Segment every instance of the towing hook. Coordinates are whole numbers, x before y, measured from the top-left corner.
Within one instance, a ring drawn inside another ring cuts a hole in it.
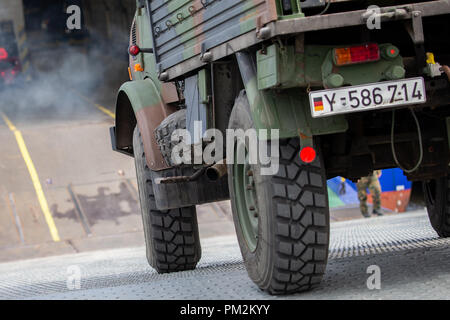
[[[221,162],[216,164],[212,166],[207,168],[206,173],[207,178],[211,181],[216,181],[227,174],[227,166],[224,160]]]

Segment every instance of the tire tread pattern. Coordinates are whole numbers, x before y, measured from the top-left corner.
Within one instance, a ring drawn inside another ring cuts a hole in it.
[[[156,203],[152,183],[152,172],[146,164],[142,141],[140,133],[134,133],[139,136],[135,138],[135,144],[139,144],[135,150],[136,165],[141,202],[145,238],[147,250],[147,257],[149,264],[153,267],[160,273],[167,273],[194,269],[201,256],[201,249],[200,245],[196,212],[195,206],[162,211],[156,209]],[[144,188],[141,184],[145,184]]]
[[[161,124],[156,128],[155,133],[157,143],[161,151],[163,158],[168,166],[173,166],[177,165],[172,161],[172,150],[175,145],[175,143],[171,141],[173,132],[178,129],[186,129],[186,109],[182,109],[166,117]]]
[[[280,141],[280,168],[277,174],[272,177],[275,192],[273,196],[274,210],[276,225],[275,265],[271,281],[267,291],[272,294],[287,294],[309,290],[315,287],[320,283],[325,271],[328,257],[329,231],[328,203],[325,178],[322,172],[321,164],[319,159],[308,165],[303,164],[298,156],[300,147],[298,138],[292,138],[284,142]]]

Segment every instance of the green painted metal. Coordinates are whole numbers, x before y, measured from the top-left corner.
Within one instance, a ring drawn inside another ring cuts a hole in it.
[[[257,55],[258,77],[258,89],[261,90],[269,88],[278,87],[282,83],[280,71],[281,71],[280,60],[280,51],[275,44],[268,47],[268,48],[258,51]]]
[[[305,16],[302,12],[301,6],[302,8],[301,0],[290,0],[290,2],[292,9],[292,13],[290,14],[285,15],[283,12],[282,5],[282,0],[277,0],[276,2],[277,12],[280,20],[296,18],[301,18]]]
[[[210,74],[207,69],[203,69],[198,72],[198,83],[199,93],[200,103],[203,104],[209,104],[211,96],[211,92],[210,85],[211,81],[210,78]]]
[[[405,73],[406,73],[405,69],[401,66],[390,66],[385,72],[385,76],[387,79],[394,80],[401,79],[405,77]]]
[[[154,54],[140,53],[139,52],[136,63],[141,63],[144,70],[143,72],[135,72],[133,75],[133,79],[138,78],[136,79],[142,80],[146,78],[151,78],[160,91],[161,84],[158,78],[158,71],[156,67],[156,60]],[[142,48],[153,48],[153,35],[150,28],[150,24],[148,18],[144,9],[138,9],[136,13],[136,27],[138,31],[138,45]]]
[[[393,55],[386,58],[381,58],[379,61],[345,66],[336,66],[333,56],[333,50],[336,46],[305,46],[304,52],[296,52],[294,46],[283,46],[277,43],[262,49],[257,52],[257,65],[258,89],[262,90],[272,88],[283,89],[295,87],[320,87],[324,86],[330,88],[339,87],[345,85],[357,85],[367,83],[403,78],[404,76],[401,71],[403,68],[403,59],[399,54]],[[395,47],[390,44],[384,44],[379,46],[382,53],[394,48],[398,51]]]
[[[312,144],[312,136],[345,132],[348,128],[347,120],[343,115],[325,118],[311,118],[309,99],[305,88],[321,87],[334,88],[346,85],[356,85],[394,79],[404,78],[403,59],[398,53],[374,62],[343,66],[336,66],[333,59],[333,52],[334,46],[305,46],[303,52],[297,52],[294,46],[283,46],[279,42],[259,50],[256,57],[257,73],[254,78],[250,77],[245,84],[256,129],[280,129],[280,138],[292,137],[300,135],[304,146]],[[379,46],[383,52],[394,48],[391,44],[384,44]]]
[[[276,12],[270,12],[274,0],[238,0],[216,1],[170,0],[155,0],[149,2],[149,12],[152,23],[151,29],[154,37],[157,64],[164,70],[211,49],[223,43],[257,28],[257,23],[267,23],[278,18]]]
[[[256,251],[258,240],[258,233],[259,223],[257,201],[257,197],[255,187],[255,183],[251,167],[249,163],[249,156],[244,142],[239,139],[238,138],[236,146],[235,159],[233,166],[233,179],[235,194],[235,199],[239,222],[243,235],[251,252]],[[245,159],[244,164],[237,164],[239,163],[238,159]],[[240,153],[244,153],[243,157]]]
[[[311,117],[308,94],[308,88],[337,87],[345,85],[356,85],[403,77],[404,71],[402,58],[398,53],[389,55],[390,49],[395,48],[390,44],[380,45],[383,58],[375,62],[344,66],[336,66],[333,59],[332,46],[307,45],[303,48],[297,48],[293,45],[284,45],[279,41],[258,51],[256,55],[256,64],[249,58],[239,65],[240,69],[246,68],[248,72],[243,79],[256,129],[278,129],[280,138],[301,136],[304,144],[311,145],[313,136],[345,132],[349,127],[344,115],[316,119]],[[133,84],[127,83],[120,89],[126,92],[132,102],[135,112],[143,107],[161,103],[161,84],[158,78],[159,71],[157,54],[140,53],[132,63],[132,67],[138,63],[143,66],[144,72],[133,72]],[[167,2],[170,19],[177,18],[179,23],[173,25],[167,36],[172,32],[181,35],[177,39],[184,42],[189,49],[184,50],[185,57],[192,56],[195,46],[191,43],[199,37],[192,37],[189,30],[197,23],[192,19],[184,18],[183,10],[188,9],[189,0],[174,0]],[[154,32],[150,25],[150,21],[144,7],[136,12],[136,26],[139,31],[138,46],[152,49]],[[208,108],[211,95],[211,81],[208,69],[198,71],[199,102]],[[292,6],[296,14],[302,14],[299,0],[292,0]],[[255,4],[244,0],[244,10],[253,10]],[[245,19],[240,22],[253,24],[242,29],[249,30],[255,23],[255,19]],[[277,8],[280,15],[280,2],[277,0]],[[181,12],[181,15],[174,15]]]
[[[149,107],[161,107],[162,101],[159,89],[152,80],[148,78],[149,79],[130,81],[125,83],[120,87],[119,92],[125,93],[129,99],[135,113],[144,108]]]
[[[328,47],[329,50],[322,64],[321,68],[323,81],[323,85],[327,88],[327,82],[324,80],[332,74],[338,74],[342,76],[344,80],[342,85],[357,85],[369,83],[373,83],[386,80],[400,79],[404,77],[404,68],[402,55],[398,54],[394,57],[384,58],[383,54],[379,61],[341,66],[336,66],[334,61],[333,50],[334,47]],[[383,44],[379,45],[381,53],[388,48],[394,47],[390,44]]]
[[[309,145],[312,144],[312,136],[344,132],[348,129],[348,124],[345,116],[341,115],[330,117],[316,118],[312,118],[309,103],[309,98],[306,89],[295,87],[282,90],[260,90],[258,87],[258,81],[256,71],[251,58],[242,53],[237,55],[238,59],[238,63],[242,73],[245,87],[254,123],[255,129],[265,129],[269,130],[269,139],[271,129],[279,130],[279,137],[282,138],[301,136]]]
[[[311,137],[314,135],[321,135],[334,133],[345,132],[348,128],[348,124],[344,116],[341,115],[332,117],[318,118],[312,118],[309,103],[309,98],[305,91],[298,88],[288,89],[278,92],[273,90],[257,91],[255,85],[247,84],[246,89],[248,97],[251,97],[250,103],[253,118],[257,129],[279,129],[280,138],[285,138],[298,136]]]
[[[342,75],[336,73],[332,73],[329,75],[324,80],[325,85],[329,88],[336,88],[341,87],[344,83],[344,79]]]
[[[260,90],[271,88],[288,88],[311,85],[320,85],[322,81],[320,70],[321,65],[329,48],[324,49],[319,47],[307,46],[304,53],[296,53],[294,46],[281,46],[278,44],[274,44],[266,48],[259,50],[257,54],[258,86]]]
[[[156,67],[155,55],[141,52],[135,57],[130,59],[130,67],[133,80],[123,84],[119,90],[119,92],[125,92],[130,101],[135,113],[141,109],[146,107],[161,106],[162,102],[161,93],[161,88],[162,84],[158,79],[158,73]],[[136,40],[136,44],[142,48],[153,48],[152,35],[148,18],[144,9],[138,7],[135,16],[135,24],[139,35]],[[134,69],[135,65],[140,65],[144,71],[135,71]]]
[[[399,54],[399,50],[397,47],[387,44],[389,45],[385,45],[380,48],[380,52],[383,58],[388,59],[392,59],[396,58]]]
[[[255,125],[259,129],[280,129],[280,137],[284,138],[300,135],[306,137],[343,132],[348,129],[348,124],[344,116],[338,116],[315,119],[311,117],[308,96],[306,91],[300,87],[320,87],[333,88],[345,85],[356,85],[400,78],[404,78],[403,58],[398,54],[386,58],[382,58],[378,61],[374,62],[343,66],[336,66],[333,59],[333,52],[334,46],[305,46],[303,52],[296,52],[294,45],[286,46],[276,43],[258,51],[256,59],[257,69],[256,79],[250,78],[245,84],[250,103]],[[394,48],[392,44],[384,44],[379,47],[384,51]],[[312,144],[308,140],[306,144]]]

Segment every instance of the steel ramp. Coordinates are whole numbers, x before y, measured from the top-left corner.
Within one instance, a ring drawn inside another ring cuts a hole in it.
[[[374,218],[332,223],[329,262],[324,280],[319,288],[310,292],[290,296],[274,297],[259,290],[248,278],[235,237],[218,237],[203,241],[203,257],[196,271],[158,275],[146,262],[144,247],[91,252],[0,264],[0,299],[7,299],[231,299],[440,299],[447,299],[450,292],[450,239],[439,239],[430,226],[425,211]],[[367,268],[373,265],[379,266],[381,271],[381,290],[369,290],[367,286]],[[71,290],[71,271],[80,270],[80,289]]]

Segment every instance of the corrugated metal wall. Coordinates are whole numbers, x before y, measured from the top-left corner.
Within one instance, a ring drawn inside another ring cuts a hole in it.
[[[158,63],[161,64],[162,69],[166,69],[178,63],[201,53],[202,49],[207,50],[256,28],[258,18],[263,22],[267,22],[271,19],[276,19],[275,0],[195,0],[155,0],[150,2],[151,14],[155,39],[155,44]]]

